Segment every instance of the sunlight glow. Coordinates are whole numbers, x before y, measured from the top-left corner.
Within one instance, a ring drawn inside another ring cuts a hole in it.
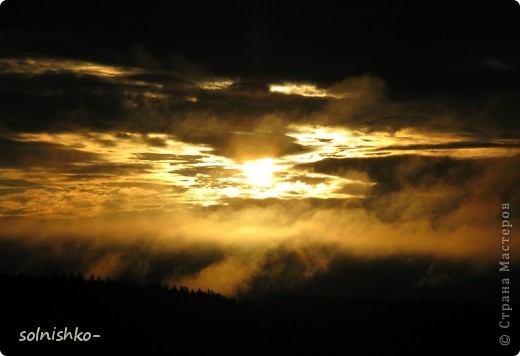
[[[306,97],[325,98],[334,98],[338,99],[342,97],[341,96],[328,92],[327,90],[318,88],[315,84],[309,83],[294,83],[287,82],[283,83],[275,84],[270,84],[269,87],[270,92],[274,93],[278,93],[288,95],[297,95]]]
[[[27,155],[31,170],[24,165],[0,168],[0,216],[22,216],[68,218],[75,216],[95,216],[107,211],[172,211],[179,206],[195,206],[228,205],[232,200],[263,199],[269,198],[284,199],[362,199],[370,195],[377,182],[367,173],[354,167],[337,171],[315,170],[312,163],[330,159],[339,163],[354,159],[407,154],[427,156],[449,156],[455,158],[507,157],[520,154],[520,147],[517,140],[511,139],[496,140],[497,147],[457,147],[465,138],[454,134],[431,134],[410,129],[403,129],[393,133],[374,131],[367,131],[320,125],[290,125],[286,134],[306,150],[281,156],[248,161],[241,161],[217,154],[210,145],[184,142],[171,135],[160,133],[104,132],[18,133],[6,137],[15,145],[27,150],[45,149],[33,158]]]
[[[33,75],[41,75],[47,73],[55,73],[68,72],[80,75],[86,75],[111,78],[116,77],[122,77],[130,75],[142,73],[142,71],[135,68],[121,67],[105,65],[92,62],[72,60],[50,59],[34,59],[29,58],[25,59],[0,59],[0,73],[11,73]]]
[[[260,186],[269,186],[273,184],[273,173],[275,169],[274,161],[270,158],[265,158],[259,160],[253,161],[249,161],[243,164],[243,169],[245,174],[249,180],[253,185]]]
[[[201,89],[205,90],[212,91],[224,90],[230,88],[234,83],[235,85],[235,81],[230,79],[215,79],[213,80],[206,80],[197,82],[197,86]]]

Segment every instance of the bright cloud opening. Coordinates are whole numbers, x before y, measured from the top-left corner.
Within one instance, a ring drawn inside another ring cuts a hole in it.
[[[251,183],[256,186],[271,186],[273,183],[273,173],[275,169],[275,165],[273,159],[269,158],[266,158],[254,161],[251,161],[244,163],[243,168],[245,174]]]

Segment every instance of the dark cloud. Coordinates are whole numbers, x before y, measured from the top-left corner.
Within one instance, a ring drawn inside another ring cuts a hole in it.
[[[151,165],[143,164],[125,164],[103,163],[95,163],[93,164],[71,167],[67,172],[78,175],[92,175],[96,176],[101,174],[106,175],[117,175],[119,176],[136,174],[143,173],[153,167]]]
[[[1,115],[5,118],[2,123],[7,129],[21,131],[43,131],[51,129],[73,129],[79,127],[110,128],[123,116],[127,109],[124,104],[126,99],[122,91],[103,81],[100,81],[96,78],[78,78],[73,75],[60,74],[62,75],[44,75],[26,79],[19,76],[10,76],[0,75],[0,86],[5,103],[1,110]]]
[[[105,162],[99,155],[82,150],[78,150],[59,144],[54,144],[46,142],[24,142],[0,138],[0,150],[12,153],[7,155],[3,155],[0,161],[0,166],[4,168],[18,168],[22,169],[41,168],[50,169],[58,173],[67,173],[67,179],[81,179],[101,177],[105,177],[108,175],[121,175],[143,173],[152,167],[145,163],[125,164],[121,163]]]
[[[308,260],[304,257],[305,251],[283,248],[270,251],[266,257],[260,273],[251,282],[251,289],[244,292],[251,296],[267,294],[299,293],[309,295],[331,295],[355,298],[385,299],[462,300],[475,300],[493,302],[497,297],[496,281],[499,277],[495,265],[479,266],[467,261],[457,261],[413,255],[405,255],[372,259],[368,260],[359,256],[334,253],[332,249],[323,248],[323,246],[308,246],[308,249],[317,250],[328,256],[329,263],[326,269],[320,271],[310,277],[306,277]]]
[[[144,135],[143,138],[144,142],[148,145],[154,147],[166,147],[166,141],[164,138],[156,137],[151,137],[147,135]]]
[[[99,1],[73,5],[61,0],[48,1],[44,8],[39,1],[30,0],[8,1],[0,12],[3,36],[9,38],[7,50],[13,48],[45,51],[53,56],[66,54],[100,59],[110,53],[120,61],[125,61],[124,52],[139,44],[158,57],[183,56],[219,74],[292,80],[335,81],[340,77],[363,74],[369,71],[389,79],[393,87],[402,92],[431,92],[516,87],[518,68],[513,68],[505,75],[497,75],[493,66],[488,72],[482,70],[482,62],[494,58],[505,63],[517,63],[518,55],[515,45],[519,31],[516,25],[515,2],[480,1],[448,1],[414,4],[404,1],[393,4],[377,4],[358,1],[350,3],[344,12],[333,1],[318,5],[305,2],[296,7],[291,4],[268,1],[261,4],[247,1],[242,3],[197,1],[175,5],[165,1],[151,1],[145,5],[134,6],[123,1],[113,1],[109,4]],[[12,41],[12,33],[21,32],[32,35],[27,41]],[[46,45],[37,46],[33,38],[47,36]],[[53,45],[49,37],[61,37],[63,42]]]
[[[173,154],[151,153],[135,153],[134,155],[137,159],[141,160],[158,161],[167,161],[184,162],[188,162],[199,161],[204,156],[196,155],[183,155]]]
[[[351,195],[364,197],[370,195],[373,189],[373,186],[369,184],[351,183],[353,184],[348,184],[341,188],[338,192]]]
[[[20,188],[31,187],[35,185],[34,182],[28,181],[30,180],[18,179],[1,179],[0,181],[0,185],[5,187]]]
[[[98,219],[84,220],[92,230],[88,232],[78,226],[73,227],[77,222],[65,221],[47,222],[41,221],[32,227],[35,231],[25,230],[26,235],[20,235],[20,229],[12,230],[18,219],[1,219],[4,229],[0,238],[1,251],[0,268],[7,273],[20,272],[38,274],[73,272],[127,278],[144,283],[188,283],[195,288],[213,285],[229,293],[252,297],[282,293],[297,293],[315,295],[346,296],[352,298],[387,299],[473,300],[493,302],[500,291],[495,287],[499,275],[495,260],[462,259],[407,252],[379,256],[360,254],[344,248],[350,239],[364,238],[347,233],[341,239],[331,240],[326,229],[320,232],[308,230],[296,238],[277,242],[271,241],[265,246],[249,251],[242,241],[235,250],[222,237],[233,231],[214,230],[210,239],[197,239],[200,229],[191,224],[192,236],[187,239],[167,225],[180,221],[174,218],[167,223],[161,221],[165,216],[154,220],[158,225],[156,230],[143,229],[139,222],[144,216],[135,215],[133,231],[117,228],[118,223],[127,224],[114,215],[110,219],[113,223],[109,229],[99,229],[101,224],[108,223]],[[215,228],[214,223],[220,220],[217,226],[226,226],[225,219],[240,219],[242,213],[230,206],[215,216],[218,220],[208,219],[208,232]],[[315,220],[327,217],[323,214],[316,216],[297,204],[288,204],[288,211],[303,214],[296,221]],[[183,217],[184,223],[194,224],[198,220],[193,215]],[[264,214],[266,210],[255,208],[251,213]],[[382,240],[395,239],[396,236],[385,235]],[[446,238],[438,235],[436,245]],[[333,228],[329,221],[321,227]],[[518,275],[513,269],[511,279]],[[274,237],[263,235],[262,240]],[[357,214],[354,209],[348,214]],[[169,231],[161,233],[161,228]],[[368,228],[366,234],[373,233]]]
[[[389,222],[415,221],[424,219],[436,229],[446,225],[464,223],[451,221],[452,217],[456,220],[466,216],[461,220],[483,218],[485,214],[496,215],[495,207],[501,200],[515,202],[520,199],[515,181],[520,178],[520,171],[516,168],[518,164],[518,157],[475,160],[476,159],[455,159],[444,157],[430,157],[410,155],[371,158],[327,159],[311,164],[303,165],[302,168],[348,177],[363,178],[363,173],[368,176],[367,180],[376,183],[374,186],[364,186],[367,198],[363,200],[363,206],[382,221]],[[520,213],[517,208],[513,207],[515,214]],[[350,191],[347,185],[344,190]]]
[[[194,274],[223,258],[223,252],[208,246],[193,246],[185,250],[156,250],[153,246],[149,246],[144,240],[121,244],[114,241],[109,237],[105,237],[107,243],[99,244],[92,244],[87,240],[74,238],[73,236],[63,237],[55,236],[54,241],[34,240],[29,236],[24,239],[10,238],[3,235],[0,240],[2,255],[2,260],[0,268],[3,272],[12,273],[48,274],[65,272],[84,273],[88,271],[94,274],[105,275],[138,281],[142,283],[158,283],[166,280]]]
[[[219,126],[223,127],[250,130],[263,120],[262,116],[281,110],[307,112],[323,107],[324,99],[272,94],[265,83],[257,93],[256,85],[240,81],[228,88],[210,89],[201,88],[202,83],[219,80],[188,71],[172,76],[167,68],[150,69],[107,65],[102,63],[60,59],[36,58],[24,59],[8,58],[0,62],[0,91],[5,101],[0,111],[3,117],[2,126],[9,131],[64,131],[77,129],[112,130],[128,130],[136,132],[167,132],[179,130],[181,135],[187,134],[182,129],[187,121],[195,121],[201,130],[200,117],[214,116],[219,118]],[[149,144],[156,145],[160,143],[151,138]]]
[[[191,177],[195,177],[198,175],[204,175],[211,178],[211,179],[216,181],[220,178],[227,177],[240,172],[234,169],[229,169],[216,166],[205,166],[201,167],[195,167],[176,169],[170,172],[184,176]],[[176,164],[172,164],[173,167]]]
[[[369,178],[368,182],[373,182],[377,183],[374,193],[381,194],[402,189],[408,186],[434,186],[438,183],[453,185],[463,185],[468,180],[482,172],[483,168],[483,163],[476,160],[464,159],[455,159],[447,157],[433,157],[413,155],[399,155],[382,157],[360,158],[326,159],[313,163],[299,165],[298,168],[322,173],[333,174],[350,178],[358,176],[363,173],[367,174]]]
[[[468,142],[454,142],[442,144],[414,144],[399,146],[384,146],[376,149],[379,150],[386,151],[395,151],[418,150],[449,150],[471,148],[512,148],[516,148],[520,147],[520,143],[506,143],[486,142],[470,141]]]
[[[6,168],[23,168],[40,167],[56,169],[70,169],[74,163],[81,162],[92,162],[96,160],[97,156],[95,154],[69,148],[60,144],[53,144],[45,142],[23,142],[2,138],[0,138],[0,150],[5,153],[9,152],[9,154],[3,154],[0,160],[0,166]]]
[[[222,156],[229,157],[241,161],[261,158],[266,157],[278,157],[286,155],[307,152],[308,148],[296,143],[293,138],[287,136],[281,133],[271,132],[225,132],[223,133],[215,132],[209,136],[189,137],[180,137],[185,141],[189,142],[204,143],[209,145],[214,148],[214,153]]]
[[[43,188],[42,186],[32,181],[27,180],[23,179],[11,179],[8,178],[4,179],[0,179],[0,196],[10,196],[24,193],[29,189]],[[16,209],[12,210],[3,208],[5,209],[1,209],[3,214],[14,216],[21,214],[22,216],[28,210],[24,209]]]
[[[330,87],[330,91],[341,97],[337,100],[330,100],[323,108],[312,113],[307,119],[313,122],[331,125],[341,125],[370,132],[384,131],[393,134],[402,129],[413,128],[421,132],[436,133],[441,134],[449,132],[463,135],[469,140],[483,141],[495,138],[518,137],[518,109],[512,106],[512,100],[520,98],[520,92],[517,87],[506,92],[498,90],[483,90],[477,95],[468,95],[467,91],[454,93],[449,91],[412,97],[403,97],[392,95],[394,91],[389,87],[387,78],[378,77],[371,75],[365,75],[348,78]]]

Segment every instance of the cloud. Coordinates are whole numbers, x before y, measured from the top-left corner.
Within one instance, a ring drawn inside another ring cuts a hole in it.
[[[15,58],[9,59],[5,58],[0,60],[0,74],[7,75],[17,74],[30,77],[41,76],[47,74],[62,74],[67,73],[79,76],[87,76],[103,78],[122,78],[134,75],[139,74],[141,70],[134,68],[128,68],[105,65],[85,61],[73,60],[43,59],[21,58],[19,59]]]
[[[518,149],[516,137],[518,126],[516,102],[518,91],[486,92],[479,98],[479,106],[468,102],[466,98],[453,94],[424,96],[417,98],[391,97],[387,81],[375,75],[363,75],[351,77],[331,85],[320,85],[313,83],[284,83],[293,95],[283,95],[268,88],[282,88],[281,84],[264,80],[217,77],[182,61],[170,63],[152,58],[142,50],[132,56],[134,64],[106,64],[102,62],[68,59],[28,57],[1,59],[0,88],[6,99],[1,111],[3,116],[2,125],[7,131],[16,132],[69,131],[76,130],[121,131],[174,134],[183,141],[212,145],[220,154],[233,158],[273,155],[286,155],[303,148],[296,142],[290,142],[291,127],[295,125],[321,125],[380,135],[384,133],[404,140],[408,134],[408,142],[389,142],[388,147],[379,145],[378,150],[384,152],[400,149],[428,151],[434,155],[438,150],[460,148],[461,154],[472,154],[469,150],[477,148]],[[436,137],[446,139],[434,141]]]
[[[205,209],[189,210],[178,207],[168,212],[153,210],[113,215],[102,214],[90,219],[51,220],[47,218],[36,220],[2,219],[3,270],[12,271],[78,271],[109,276],[128,276],[141,281],[158,281],[174,284],[184,283],[196,288],[213,288],[230,295],[295,290],[304,292],[323,291],[358,296],[367,296],[387,290],[388,295],[425,296],[427,291],[435,295],[459,293],[458,283],[471,286],[473,291],[491,280],[491,270],[496,267],[500,243],[498,226],[501,203],[507,200],[514,208],[520,201],[515,185],[518,180],[517,159],[507,158],[477,161],[469,160],[460,165],[458,160],[421,157],[394,157],[392,158],[355,160],[349,167],[348,160],[341,162],[346,172],[358,171],[359,176],[375,180],[387,188],[373,191],[359,206],[346,206],[342,200],[314,203],[310,200],[237,200],[227,206],[216,206]],[[513,225],[518,223],[519,209],[512,208]],[[392,177],[393,184],[384,183]]]
[[[415,5],[351,3],[347,14],[324,6],[281,6],[277,3],[254,6],[221,3],[175,2],[174,12],[167,1],[135,6],[125,2],[78,2],[20,0],[7,2],[0,12],[0,131],[0,271],[38,273],[75,272],[215,290],[232,296],[290,292],[376,298],[487,299],[496,303],[497,263],[500,257],[500,206],[510,202],[513,226],[519,226],[520,210],[520,106],[518,55],[512,50],[520,37],[513,14],[497,2],[455,4],[448,2]],[[242,165],[260,158],[272,159],[271,172],[262,172],[273,185],[257,185]],[[512,252],[513,275],[520,259]],[[519,248],[513,238],[511,250]]]
[[[513,225],[518,224],[520,198],[517,187],[519,179],[518,90],[484,91],[468,101],[464,94],[448,92],[413,95],[395,91],[395,82],[372,74],[354,76],[335,83],[268,77],[253,78],[209,73],[184,61],[158,59],[139,46],[129,60],[108,52],[88,60],[23,55],[0,59],[0,77],[2,128],[0,168],[0,267],[1,271],[41,273],[77,271],[90,274],[213,289],[231,295],[294,291],[366,296],[385,294],[392,297],[455,294],[489,285],[499,254],[499,215],[502,202],[510,202]],[[264,157],[273,159],[272,187],[257,187],[244,172],[242,163]]]
[[[343,94],[334,94],[335,91],[339,91],[334,87],[330,90],[326,90],[318,88],[315,84],[309,83],[296,83],[284,82],[286,83],[274,84],[269,84],[269,91],[275,93],[279,93],[287,95],[299,95],[304,97],[333,98],[341,98]]]
[[[508,92],[486,92],[479,98],[480,104],[478,105],[455,93],[434,95],[426,95],[416,98],[412,96],[406,97],[391,97],[388,85],[382,78],[371,75],[365,75],[346,79],[332,86],[328,90],[340,96],[339,100],[329,100],[322,110],[317,110],[305,118],[310,122],[332,126],[340,125],[355,129],[360,129],[371,132],[387,132],[392,134],[404,130],[413,130],[419,133],[445,135],[449,133],[453,135],[458,134],[467,139],[479,140],[493,138],[501,138],[506,134],[505,125],[509,125],[509,129],[515,127],[515,132],[519,129],[511,124],[519,122],[510,115],[517,110],[506,104],[512,97],[518,98],[519,93],[516,89]],[[500,110],[494,101],[499,101],[508,106],[504,110]]]
[[[69,148],[63,145],[44,142],[22,142],[10,139],[0,138],[0,150],[11,153],[7,155],[3,155],[0,159],[0,167],[7,168],[28,168],[35,167],[57,169],[63,169],[70,168],[74,163],[81,162],[92,162],[96,160],[97,155],[91,153]]]

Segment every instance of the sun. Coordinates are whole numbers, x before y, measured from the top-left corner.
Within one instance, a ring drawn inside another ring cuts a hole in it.
[[[244,173],[249,180],[251,184],[258,186],[271,186],[273,183],[273,173],[275,169],[275,165],[273,159],[269,158],[265,158],[257,160],[245,162],[242,166]]]

